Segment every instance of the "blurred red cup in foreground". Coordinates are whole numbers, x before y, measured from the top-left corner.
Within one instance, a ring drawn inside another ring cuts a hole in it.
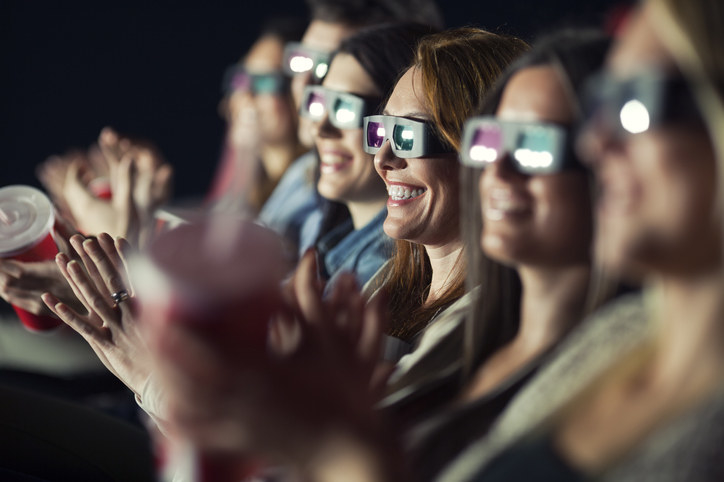
[[[136,258],[130,265],[140,313],[140,322],[162,330],[164,325],[182,323],[210,342],[231,359],[250,366],[265,362],[270,318],[280,305],[280,284],[284,271],[282,244],[277,235],[270,230],[235,217],[217,215],[202,221],[182,225],[161,234],[152,242],[145,256]],[[189,444],[183,440],[170,440],[171,446],[162,449],[172,460],[166,461],[173,467],[158,467],[161,473],[170,473],[177,477],[180,470],[190,480],[204,482],[223,482],[240,479],[240,475],[252,473],[256,464],[244,456],[225,454],[197,453],[191,449],[193,455],[189,456]],[[179,452],[180,447],[186,454],[180,467],[175,467],[173,454]]]
[[[278,236],[268,229],[234,217],[218,215],[203,221],[181,225],[162,234],[152,242],[145,256],[136,259],[132,267],[133,283],[136,288],[142,322],[154,324],[181,323],[198,329],[200,336],[213,337],[219,348],[229,348],[243,356],[251,356],[266,350],[269,319],[279,305],[279,287],[284,272],[282,246]]]
[[[29,186],[14,185],[0,188],[0,258],[28,262],[52,260],[59,251],[52,237],[52,232],[55,219],[52,204],[45,194],[39,190]],[[46,331],[51,330],[61,325],[62,321],[50,315],[36,315],[16,306],[12,306],[25,327],[32,331]]]

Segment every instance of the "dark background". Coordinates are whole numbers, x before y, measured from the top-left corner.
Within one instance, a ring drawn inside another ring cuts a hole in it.
[[[0,0],[0,186],[19,183],[38,185],[33,173],[36,165],[50,155],[90,144],[104,125],[113,126],[120,131],[153,140],[176,169],[176,199],[202,196],[211,180],[223,132],[223,124],[217,114],[223,68],[240,58],[255,38],[261,19],[272,14],[307,14],[302,0],[235,1],[224,4],[173,1],[71,2]],[[532,40],[538,33],[560,25],[603,24],[618,0],[501,0],[487,1],[445,0],[440,2],[448,26],[474,25]]]

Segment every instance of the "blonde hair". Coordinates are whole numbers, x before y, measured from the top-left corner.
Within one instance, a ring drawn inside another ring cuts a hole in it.
[[[719,224],[724,231],[724,54],[721,49],[724,44],[724,3],[720,0],[650,0],[646,3],[655,19],[652,23],[661,40],[669,50],[682,73],[689,82],[705,122],[713,147],[717,164],[717,196],[713,222]],[[724,265],[721,273],[724,278]],[[724,243],[721,248],[724,254]]]

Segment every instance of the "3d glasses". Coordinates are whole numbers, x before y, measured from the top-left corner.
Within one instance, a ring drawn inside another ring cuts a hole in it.
[[[672,122],[680,122],[684,123],[701,122],[701,114],[687,81],[682,76],[670,76],[656,70],[651,70],[640,75],[626,79],[619,79],[605,72],[592,78],[587,84],[583,103],[584,119],[589,120],[595,117],[597,121],[605,123],[614,133],[625,134],[636,134],[644,132],[653,127]]]
[[[512,166],[519,172],[529,175],[552,174],[568,168],[582,167],[572,152],[569,133],[566,127],[551,123],[504,121],[492,116],[482,116],[469,119],[464,126],[463,137],[460,153],[460,160],[463,165],[481,168],[493,163],[507,154]]]
[[[254,95],[263,94],[276,95],[288,91],[289,85],[289,79],[285,74],[280,71],[276,71],[260,73],[249,72],[241,66],[236,65],[228,68],[224,76],[223,84],[223,88],[226,93],[230,93],[241,90],[250,92]]]
[[[310,71],[315,83],[320,83],[327,73],[332,56],[330,52],[323,51],[310,48],[298,42],[290,42],[285,45],[284,54],[284,69],[287,74],[292,76]]]
[[[328,115],[329,122],[334,126],[341,129],[355,129],[363,127],[363,116],[370,114],[380,104],[381,99],[363,97],[348,93],[332,90],[322,86],[306,86],[300,109],[300,116],[317,122]]]
[[[364,151],[370,154],[376,154],[384,144],[386,140],[390,140],[391,149],[395,156],[401,158],[416,158],[439,154],[455,152],[452,148],[445,145],[437,136],[432,126],[428,123],[395,116],[381,115],[364,117]]]

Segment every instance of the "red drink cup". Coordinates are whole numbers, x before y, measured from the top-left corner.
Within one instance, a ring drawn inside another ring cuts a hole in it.
[[[279,286],[284,273],[281,243],[276,234],[260,226],[228,216],[216,216],[202,222],[182,225],[162,234],[152,242],[146,257],[132,264],[131,271],[138,296],[141,322],[156,325],[182,323],[195,329],[199,336],[203,337],[232,359],[250,366],[265,358],[270,317],[279,305]],[[163,473],[183,471],[188,480],[204,482],[227,482],[239,480],[253,471],[257,464],[240,455],[199,453],[191,448],[192,464],[187,449],[181,468],[160,468]],[[188,443],[182,440],[170,440],[171,446],[164,449],[167,454],[179,453],[179,447],[189,449]],[[171,455],[169,463],[173,466],[175,457]]]
[[[27,262],[52,260],[59,251],[52,237],[52,230],[54,222],[54,211],[51,203],[44,193],[29,186],[14,185],[0,188],[0,258]],[[25,327],[32,331],[45,331],[53,329],[61,325],[63,321],[48,315],[36,315],[16,306],[12,306]]]

